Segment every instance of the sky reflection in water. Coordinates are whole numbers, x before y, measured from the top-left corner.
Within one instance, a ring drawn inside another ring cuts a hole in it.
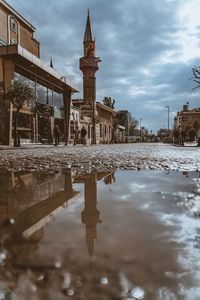
[[[200,181],[198,172],[181,174],[177,172],[143,171],[137,172],[133,171],[101,172],[94,174],[79,175],[68,169],[57,171],[51,171],[40,173],[9,173],[0,175],[1,243],[0,263],[2,270],[0,277],[3,294],[6,290],[13,291],[19,297],[31,290],[40,299],[49,295],[67,295],[75,299],[101,299],[102,295],[107,299],[150,299],[197,299],[200,292],[198,285],[200,272],[199,255],[200,244],[199,215],[199,192]]]

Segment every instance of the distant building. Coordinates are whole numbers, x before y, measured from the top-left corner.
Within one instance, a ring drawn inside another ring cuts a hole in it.
[[[52,138],[52,134],[55,118],[60,125],[63,139],[67,143],[69,139],[69,123],[71,104],[71,94],[78,91],[76,87],[67,78],[62,75],[57,73],[54,69],[43,62],[40,58],[40,43],[34,37],[35,27],[4,0],[0,0],[0,89],[1,95],[12,85],[17,81],[21,81],[33,88],[35,96],[33,107],[25,107],[21,110],[19,118],[19,124],[18,131],[22,142],[38,142],[42,141],[51,142]],[[0,144],[12,145],[13,141],[13,115],[16,109],[9,102],[5,102],[1,96],[0,101]]]
[[[138,123],[132,116],[130,112],[127,110],[120,110],[116,112],[115,123],[115,128],[122,128],[116,125],[118,125],[123,126],[125,130],[124,135],[124,140],[127,142],[133,142],[137,140],[136,135],[136,130],[135,130]]]
[[[177,129],[183,129],[185,130],[196,129],[200,128],[200,108],[194,108],[190,110],[189,107],[189,103],[187,103],[183,105],[183,107],[182,111],[178,112],[174,119],[174,128]]]

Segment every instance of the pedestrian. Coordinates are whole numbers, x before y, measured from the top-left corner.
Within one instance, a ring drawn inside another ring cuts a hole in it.
[[[175,130],[173,136],[174,134],[174,144],[178,144],[179,143],[179,139],[180,135],[178,130]]]
[[[189,140],[190,142],[194,142],[196,134],[195,130],[193,129],[195,128],[192,128],[189,133]]]
[[[81,136],[81,143],[85,145],[86,145],[86,139],[87,131],[84,126],[83,126],[81,130],[81,134],[80,132]]]
[[[53,134],[54,132],[55,146],[59,145],[60,139],[60,137],[61,133],[58,125],[55,125],[54,127]]]
[[[79,137],[80,131],[78,127],[77,126],[74,132],[74,145],[78,144],[79,142]]]
[[[198,142],[197,146],[200,147],[200,127],[197,131],[197,142]]]
[[[181,146],[184,146],[184,143],[186,139],[186,131],[183,129],[182,128],[180,133],[181,137]]]

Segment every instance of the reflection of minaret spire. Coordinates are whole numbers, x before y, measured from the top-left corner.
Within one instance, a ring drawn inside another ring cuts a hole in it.
[[[91,42],[93,41],[92,37],[92,33],[90,21],[89,10],[88,8],[88,14],[87,18],[85,31],[84,38],[84,42]]]
[[[92,259],[93,254],[94,246],[95,241],[97,237],[97,232],[96,227],[98,223],[101,223],[100,217],[100,213],[96,206],[97,204],[97,179],[96,174],[91,174],[90,178],[88,178],[85,182],[85,207],[83,212],[82,213],[82,221],[86,226],[86,241],[89,255]]]

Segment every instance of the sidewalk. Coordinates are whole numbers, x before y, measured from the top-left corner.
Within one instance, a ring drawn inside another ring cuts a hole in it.
[[[12,144],[11,146],[7,145],[0,145],[0,150],[11,150],[28,149],[32,149],[43,148],[47,148],[64,147],[70,147],[74,145],[72,144],[64,145],[64,143],[61,143],[57,146],[56,146],[53,144],[39,144],[33,143],[27,144],[29,143],[25,144],[26,143],[20,145],[22,146],[19,147],[14,147]]]

